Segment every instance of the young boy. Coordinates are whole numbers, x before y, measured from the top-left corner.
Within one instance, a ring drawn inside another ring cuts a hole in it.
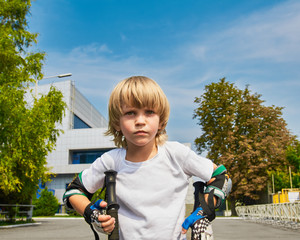
[[[167,240],[176,239],[185,239],[186,230],[181,228],[185,215],[185,199],[188,187],[188,179],[192,176],[196,176],[208,182],[211,178],[216,166],[209,160],[198,155],[187,147],[177,142],[166,142],[166,127],[169,116],[169,103],[164,93],[156,82],[146,77],[134,76],[121,81],[115,88],[111,94],[108,107],[109,113],[109,124],[107,135],[112,135],[117,148],[104,154],[93,163],[90,168],[83,171],[67,190],[64,197],[66,205],[73,208],[83,216],[86,209],[91,206],[90,200],[93,193],[104,185],[104,171],[113,170],[117,172],[116,189],[117,199],[120,206],[118,214],[120,239],[132,240],[137,239],[163,239]],[[115,219],[107,215],[99,215],[98,220],[103,231],[109,233],[114,229]],[[100,207],[105,208],[106,202],[102,201]]]

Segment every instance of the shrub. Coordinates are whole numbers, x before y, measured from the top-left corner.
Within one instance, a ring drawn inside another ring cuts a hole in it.
[[[33,205],[35,205],[33,212],[33,216],[54,216],[57,211],[60,205],[59,201],[58,200],[53,194],[52,192],[48,191],[48,189],[46,188],[41,191],[41,195],[39,199],[34,199],[33,201]]]

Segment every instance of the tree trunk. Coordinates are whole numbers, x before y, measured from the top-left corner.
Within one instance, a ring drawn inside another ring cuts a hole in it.
[[[231,200],[231,216],[237,216],[236,207],[235,209],[235,204],[236,202],[234,198],[229,199]]]

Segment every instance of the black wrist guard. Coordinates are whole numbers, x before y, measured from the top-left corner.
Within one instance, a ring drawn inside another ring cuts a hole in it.
[[[101,214],[99,210],[97,209],[92,209],[91,206],[93,206],[93,203],[91,203],[85,208],[84,212],[83,217],[84,215],[85,221],[89,224],[91,224],[93,222],[98,222],[98,216]]]

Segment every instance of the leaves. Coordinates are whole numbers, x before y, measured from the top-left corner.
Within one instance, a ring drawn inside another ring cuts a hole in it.
[[[290,145],[288,145],[286,153],[286,157],[288,162],[285,166],[281,166],[272,171],[268,172],[270,177],[274,179],[274,182],[275,192],[281,191],[284,188],[291,188],[291,180],[292,182],[292,187],[295,188],[300,188],[300,143],[297,139],[293,139],[293,140]],[[290,169],[291,171],[291,179],[290,176]]]
[[[33,199],[33,205],[35,205],[35,207],[33,211],[33,216],[54,216],[58,209],[60,205],[58,200],[50,190],[49,192],[47,188],[46,188],[42,190],[41,191],[41,195],[39,199]]]
[[[0,101],[0,198],[1,202],[9,203],[29,201],[33,193],[36,191],[39,179],[45,180],[48,179],[48,170],[46,166],[46,157],[49,151],[54,149],[56,140],[60,133],[57,124],[61,123],[64,112],[65,104],[62,100],[63,97],[61,92],[52,87],[48,94],[44,95],[39,99],[35,99],[32,107],[25,101],[24,96],[30,83],[42,78],[42,69],[45,53],[41,52],[28,52],[28,48],[36,41],[37,34],[34,34],[27,31],[27,21],[25,17],[29,15],[30,1],[13,0],[9,1],[0,0]]]
[[[233,189],[230,197],[243,202],[245,198],[256,200],[259,198],[260,194],[266,187],[269,178],[267,172],[287,163],[285,154],[286,148],[291,139],[291,135],[287,129],[286,124],[282,116],[281,108],[273,106],[269,107],[263,105],[264,101],[260,99],[261,95],[251,93],[247,85],[244,90],[240,90],[232,84],[228,82],[223,78],[217,83],[213,83],[205,87],[205,91],[201,97],[194,98],[199,107],[194,110],[194,118],[198,120],[198,123],[201,127],[203,134],[195,140],[198,152],[208,151],[207,156],[213,160],[218,164],[222,163],[227,167],[233,182]]]

